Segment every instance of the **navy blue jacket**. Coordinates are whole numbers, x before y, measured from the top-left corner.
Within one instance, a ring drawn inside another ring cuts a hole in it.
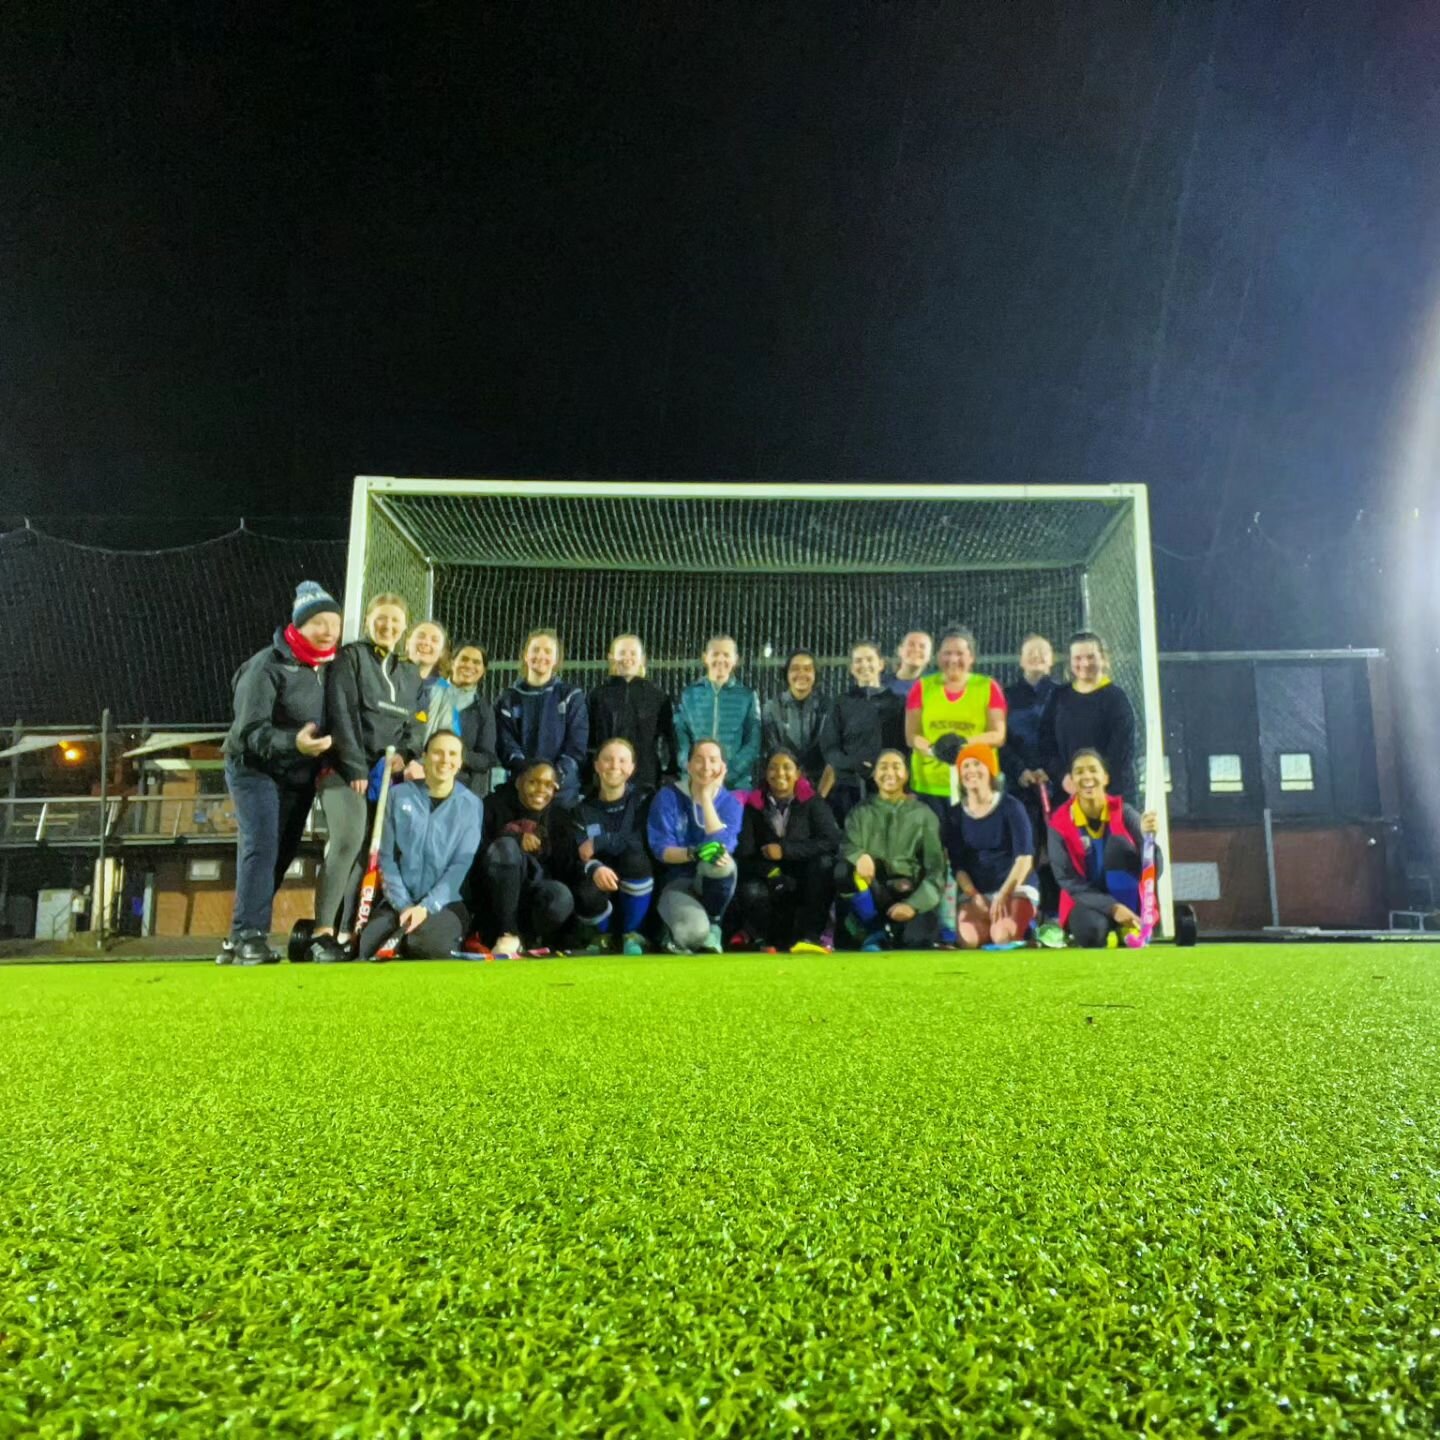
[[[555,766],[561,799],[569,804],[578,796],[581,768],[586,760],[589,730],[587,701],[584,692],[555,675],[544,685],[535,687],[522,680],[503,691],[497,707],[497,750],[500,762],[515,778],[526,760],[545,760]]]
[[[576,848],[588,840],[593,842],[593,860],[584,867],[587,871],[600,863],[613,865],[628,856],[647,857],[647,822],[651,794],[644,788],[631,782],[619,800],[607,801],[594,794],[587,795],[567,813],[574,827]]]
[[[1033,685],[1022,676],[1005,687],[1004,693],[1007,704],[1007,740],[1000,754],[1000,762],[1012,794],[1016,793],[1020,774],[1025,770],[1044,769],[1047,759],[1041,739],[1044,713],[1058,687],[1053,679],[1046,675]],[[1052,775],[1052,780],[1058,783],[1059,777]]]

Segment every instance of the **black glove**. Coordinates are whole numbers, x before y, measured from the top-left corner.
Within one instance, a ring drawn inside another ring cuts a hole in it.
[[[964,744],[962,737],[954,734],[946,734],[937,739],[932,746],[932,753],[935,759],[946,765],[954,765],[957,761]]]

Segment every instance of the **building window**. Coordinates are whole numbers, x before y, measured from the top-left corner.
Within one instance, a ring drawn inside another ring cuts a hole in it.
[[[1208,757],[1209,791],[1214,794],[1243,793],[1244,787],[1241,757],[1237,754],[1213,754]]]
[[[1163,757],[1163,786],[1166,794],[1172,793],[1172,775],[1170,757],[1167,755]]]
[[[1280,772],[1280,790],[1285,791],[1313,791],[1315,787],[1314,781],[1312,756],[1308,753],[1282,753],[1279,758]]]

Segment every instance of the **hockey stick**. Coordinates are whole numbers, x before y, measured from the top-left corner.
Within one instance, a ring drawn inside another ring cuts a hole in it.
[[[1143,835],[1140,886],[1141,914],[1141,928],[1138,934],[1130,934],[1125,937],[1125,946],[1135,949],[1147,946],[1158,924],[1158,909],[1156,863],[1156,841],[1153,835],[1147,833]]]
[[[386,749],[384,767],[373,825],[367,866],[361,885],[354,932],[358,939],[369,920],[380,885],[380,849],[391,781],[391,773],[395,747],[391,746]]]

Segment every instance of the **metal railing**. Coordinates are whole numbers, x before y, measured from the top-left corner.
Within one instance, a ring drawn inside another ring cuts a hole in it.
[[[209,842],[234,843],[237,827],[233,801],[227,793],[188,796],[156,795],[110,797],[82,796],[0,797],[0,847],[27,848],[39,845],[93,847],[100,845],[102,834],[108,843],[132,846]],[[324,838],[323,814],[317,805],[312,810],[305,833],[307,838]]]

